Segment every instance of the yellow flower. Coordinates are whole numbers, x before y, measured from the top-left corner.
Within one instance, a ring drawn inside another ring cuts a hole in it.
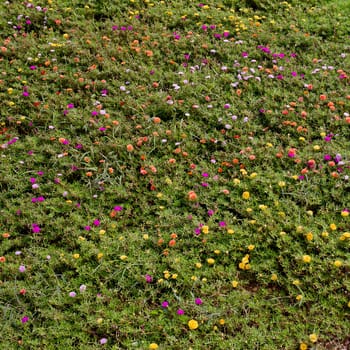
[[[272,274],[271,277],[272,282],[273,281],[277,281],[278,279],[278,278],[277,274]]]
[[[149,349],[152,350],[158,349],[159,346],[155,343],[151,343],[149,346]]]
[[[299,295],[296,296],[296,300],[299,301],[301,301],[303,297],[300,293]]]
[[[342,266],[342,261],[338,260],[337,259],[334,263],[334,266],[338,268]]]
[[[220,325],[224,325],[225,324],[225,320],[224,319],[220,319],[219,322]]]
[[[285,187],[286,185],[287,184],[283,181],[279,181],[278,183],[279,187]]]
[[[97,256],[98,259],[100,259],[105,255],[102,253],[98,253]]]
[[[244,191],[246,192],[243,192],[242,197],[243,199],[248,200],[250,197],[250,193],[248,191]]]
[[[239,282],[235,280],[231,282],[233,283],[232,284],[233,288],[236,288],[238,286]]]
[[[301,343],[299,349],[302,350],[307,350],[308,347],[307,344],[303,343]]]
[[[254,250],[255,246],[253,245],[249,245],[248,248],[249,252],[250,251]]]
[[[208,258],[207,261],[208,264],[211,265],[215,264],[215,260],[212,258]]]
[[[143,237],[144,240],[148,240],[149,239],[149,235],[148,234],[144,234]]]
[[[349,211],[344,210],[344,211],[341,212],[341,216],[344,217],[350,216],[349,215]]]
[[[80,255],[81,254],[76,253],[74,254],[73,255],[74,260],[75,259],[79,259]]]
[[[188,326],[190,330],[194,330],[198,328],[198,322],[196,320],[190,319],[192,320],[188,321]]]
[[[346,232],[342,235],[341,235],[339,239],[342,241],[343,241],[350,238],[350,232]]]
[[[208,234],[209,232],[209,227],[206,225],[202,226],[202,229],[201,229],[204,234]]]
[[[125,259],[126,261],[128,257],[126,255],[122,255],[121,257],[120,255],[120,259],[124,261]]]
[[[312,148],[316,151],[319,151],[321,147],[318,145],[316,145]]]
[[[232,229],[228,229],[227,232],[229,234],[233,234],[234,232],[234,230]]]
[[[308,255],[303,255],[302,260],[304,261],[302,262],[309,263],[311,262],[311,257]]]
[[[201,268],[202,266],[203,265],[199,262],[195,264],[196,268]]]
[[[332,224],[329,225],[331,226],[329,226],[332,231],[334,231],[338,228],[337,227],[333,222]]]
[[[294,286],[295,285],[297,286],[300,285],[300,281],[297,279],[292,282]]]
[[[312,343],[313,343],[317,342],[318,338],[317,334],[313,333],[309,335],[309,338]]]
[[[313,239],[313,235],[312,232],[308,232],[305,236],[308,241],[311,241]]]
[[[321,235],[323,235],[321,236],[325,238],[328,237],[329,233],[327,231],[323,231]]]

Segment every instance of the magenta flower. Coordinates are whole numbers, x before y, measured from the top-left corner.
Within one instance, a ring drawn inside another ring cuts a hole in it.
[[[32,225],[32,232],[35,233],[40,233],[40,229],[41,230],[38,224],[34,223]]]
[[[99,226],[100,225],[100,221],[97,219],[93,221],[94,226]]]
[[[145,277],[146,283],[151,283],[153,280],[152,276],[148,274],[146,274]]]
[[[201,298],[196,298],[195,300],[195,304],[198,305],[204,304],[203,303],[203,302]]]
[[[178,309],[177,312],[178,315],[184,315],[184,310],[182,309]]]
[[[169,305],[168,301],[163,301],[161,304],[162,308],[168,308],[169,306]]]
[[[118,212],[122,210],[124,208],[120,206],[115,206],[113,209]]]
[[[108,339],[107,341],[107,338],[101,338],[100,341],[101,346],[102,345],[107,343]]]
[[[20,272],[22,273],[26,271],[26,267],[23,265],[22,264],[19,268],[19,272]]]
[[[22,323],[25,323],[29,321],[29,317],[28,316],[24,316],[21,320]]]

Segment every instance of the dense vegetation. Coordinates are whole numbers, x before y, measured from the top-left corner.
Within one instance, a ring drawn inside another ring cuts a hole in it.
[[[3,349],[347,349],[349,345],[350,313],[350,225],[350,85],[350,6],[347,1],[251,1],[220,0],[217,5],[188,1],[123,0],[112,2],[97,1],[35,0],[1,2],[0,95],[0,223],[1,237],[0,266],[1,344]]]

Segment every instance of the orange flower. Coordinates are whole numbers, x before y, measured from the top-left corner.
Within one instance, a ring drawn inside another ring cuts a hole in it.
[[[133,145],[132,144],[128,144],[126,147],[128,152],[132,152],[134,149]]]
[[[3,256],[0,257],[0,262],[2,263],[6,262],[6,258]]]
[[[188,199],[191,201],[196,201],[198,197],[197,198],[197,194],[193,191],[189,191],[188,194]]]

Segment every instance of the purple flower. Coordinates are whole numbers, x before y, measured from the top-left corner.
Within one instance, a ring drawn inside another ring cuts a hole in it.
[[[19,272],[20,272],[22,273],[26,271],[26,267],[23,265],[22,264],[19,268]]]
[[[226,109],[228,109],[232,106],[231,105],[227,103],[227,104],[224,105],[225,110]]]
[[[178,309],[177,312],[178,315],[184,315],[184,310],[182,309]]]
[[[244,58],[248,57],[248,53],[246,52],[242,52],[241,56],[242,54],[242,58],[243,56]]]
[[[75,292],[71,292],[70,291],[69,296],[73,298],[76,297],[76,293]]]
[[[145,277],[146,283],[151,283],[153,280],[152,276],[151,276],[148,274],[146,274]]]
[[[82,284],[79,288],[79,289],[81,293],[85,292],[87,287],[85,286],[87,285]]]
[[[207,214],[209,215],[207,216],[212,216],[214,214],[214,210],[208,210]]]
[[[100,341],[101,346],[102,345],[107,343],[108,339],[107,341],[107,338],[101,338]]]
[[[21,320],[22,323],[25,323],[29,321],[29,317],[28,316],[24,316]]]
[[[168,308],[169,306],[169,305],[168,301],[163,301],[161,304],[162,308]]]
[[[201,298],[196,298],[195,300],[195,304],[198,305],[204,304],[203,303],[203,302]]]
[[[91,230],[91,226],[88,225],[83,228],[87,231],[90,231]]]
[[[330,161],[332,158],[332,156],[328,154],[327,154],[325,155],[324,156],[324,161]]]
[[[100,221],[97,219],[93,221],[94,226],[99,226],[100,225]]]
[[[41,229],[40,228],[38,224],[34,223],[32,225],[32,232],[35,233],[39,233]]]
[[[219,223],[219,227],[226,227],[226,222],[224,221],[220,221]]]
[[[342,158],[343,157],[339,154],[336,154],[335,158],[334,159],[335,163],[337,163],[341,162]]]
[[[122,210],[124,208],[120,206],[115,206],[113,209],[118,212]]]

